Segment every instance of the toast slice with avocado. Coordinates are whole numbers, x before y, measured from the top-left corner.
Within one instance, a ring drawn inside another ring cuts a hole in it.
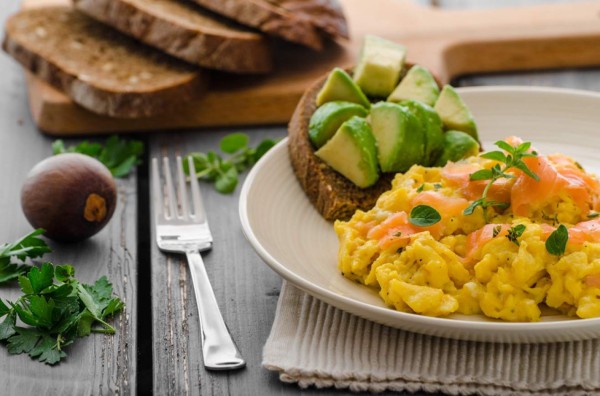
[[[325,83],[327,77],[324,77],[309,88],[302,97],[292,117],[288,127],[288,146],[291,163],[295,174],[308,198],[326,220],[347,219],[351,217],[357,209],[367,210],[371,208],[382,193],[390,189],[393,174],[383,174],[375,184],[367,188],[360,188],[336,171],[315,155],[315,151],[309,137],[309,128],[310,120],[317,107],[316,102],[317,95]]]

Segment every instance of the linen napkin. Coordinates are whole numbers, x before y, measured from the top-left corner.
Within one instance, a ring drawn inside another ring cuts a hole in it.
[[[263,351],[263,367],[279,372],[281,381],[295,383],[304,388],[310,386],[349,389],[353,391],[421,391],[454,394],[507,395],[520,394],[530,395],[549,394],[581,395],[600,394],[600,340],[544,344],[500,344],[452,340],[412,333],[377,324],[337,309],[305,293],[284,281],[279,299],[273,326]]]

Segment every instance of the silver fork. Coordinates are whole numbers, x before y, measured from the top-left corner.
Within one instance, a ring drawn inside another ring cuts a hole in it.
[[[178,194],[176,195],[168,157],[163,157],[163,169],[164,185],[160,183],[159,165],[157,157],[152,159],[152,174],[154,210],[157,243],[160,250],[165,252],[186,254],[192,279],[199,314],[204,365],[207,369],[218,370],[230,370],[244,367],[245,363],[231,337],[221,314],[201,257],[200,252],[212,249],[213,239],[208,224],[192,159],[189,158],[191,185],[192,213],[188,204],[188,195],[181,157],[177,156],[177,164]],[[163,185],[164,194],[160,193]],[[181,210],[179,213],[177,201]]]

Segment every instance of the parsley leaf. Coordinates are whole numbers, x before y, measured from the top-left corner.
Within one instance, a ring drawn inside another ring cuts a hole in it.
[[[101,277],[92,286],[77,281],[72,265],[56,266],[45,262],[40,268],[34,267],[25,275],[19,276],[19,283],[24,294],[14,302],[0,300],[0,318],[6,316],[0,325],[0,340],[4,343],[11,354],[27,353],[33,358],[51,365],[58,363],[67,356],[63,348],[73,343],[78,337],[86,336],[93,332],[113,334],[116,330],[105,320],[124,309],[124,303],[117,297],[113,296],[113,287],[106,277]],[[29,327],[18,326],[18,320]]]
[[[408,220],[411,224],[422,227],[425,227],[433,225],[437,223],[441,220],[441,216],[437,210],[430,206],[426,205],[417,205],[412,209]]]
[[[545,246],[547,251],[551,254],[557,256],[564,254],[569,237],[568,233],[568,229],[562,223],[556,230],[552,232],[546,241]]]
[[[0,246],[0,284],[15,280],[21,275],[31,268],[31,266],[22,264],[28,259],[32,259],[41,257],[46,253],[51,252],[50,248],[40,236],[44,231],[41,229],[37,229],[13,243],[7,243]]]
[[[265,139],[255,148],[249,147],[249,138],[247,134],[241,133],[233,133],[224,137],[220,142],[220,148],[222,152],[230,156],[225,159],[220,155],[213,151],[208,151],[207,153],[195,152],[188,154],[183,162],[184,173],[189,176],[190,172],[188,158],[192,158],[195,173],[197,178],[205,181],[214,183],[217,191],[223,194],[227,194],[232,193],[236,189],[239,179],[239,174],[253,166],[264,154],[277,143],[271,139]]]
[[[114,177],[124,177],[129,175],[135,166],[141,163],[140,158],[144,151],[144,146],[143,142],[136,140],[130,140],[120,139],[118,136],[114,135],[107,139],[104,145],[97,143],[92,143],[85,141],[75,146],[65,147],[63,140],[55,140],[52,145],[53,154],[58,154],[76,152],[96,158],[101,162],[110,170]]]

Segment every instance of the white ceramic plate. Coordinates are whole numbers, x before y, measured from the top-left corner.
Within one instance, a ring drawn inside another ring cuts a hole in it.
[[[370,320],[401,329],[438,336],[469,340],[503,342],[542,342],[565,341],[600,337],[600,319],[572,319],[559,315],[544,316],[541,322],[533,323],[510,323],[488,319],[482,316],[455,315],[448,318],[435,318],[400,312],[386,307],[375,291],[344,278],[337,269],[337,239],[331,224],[322,219],[306,197],[294,175],[288,158],[287,141],[283,140],[258,162],[248,176],[243,187],[240,200],[240,215],[244,233],[254,248],[266,263],[281,276],[308,293],[334,306]],[[541,153],[561,152],[573,156],[590,171],[600,174],[600,94],[574,90],[522,87],[478,87],[459,89],[460,93],[477,120],[484,146],[491,149],[494,142],[509,135],[516,135],[532,142]]]

